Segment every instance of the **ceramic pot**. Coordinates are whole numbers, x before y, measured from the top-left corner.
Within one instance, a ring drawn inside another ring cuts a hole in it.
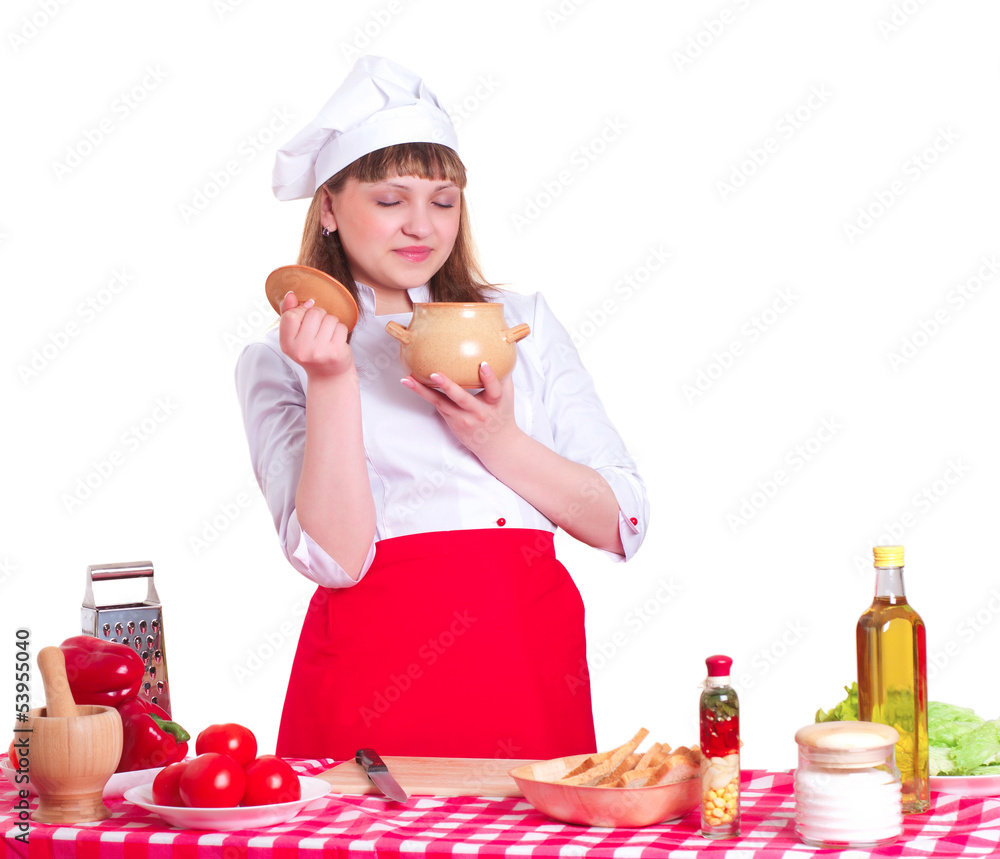
[[[529,334],[529,325],[522,323],[508,329],[503,313],[503,305],[498,303],[414,302],[411,323],[405,327],[391,320],[386,326],[386,331],[400,342],[400,359],[405,369],[423,384],[433,386],[430,373],[441,373],[465,388],[480,388],[479,365],[486,361],[501,380],[513,370],[517,359],[516,342]]]
[[[108,817],[111,813],[101,798],[104,786],[117,768],[122,752],[123,731],[120,715],[114,707],[91,705],[78,705],[76,716],[66,717],[47,716],[47,708],[32,709],[24,726],[30,730],[28,755],[31,781],[39,797],[38,807],[31,815],[33,820],[45,823],[71,823],[100,820]]]

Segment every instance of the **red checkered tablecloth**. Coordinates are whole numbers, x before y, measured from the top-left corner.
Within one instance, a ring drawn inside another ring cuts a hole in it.
[[[298,859],[344,859],[422,856],[599,857],[606,859],[641,859],[645,857],[692,857],[706,852],[724,859],[771,859],[819,854],[851,859],[861,856],[912,857],[1000,857],[1000,798],[977,798],[932,794],[931,812],[906,817],[904,836],[894,844],[872,851],[818,851],[801,844],[795,836],[791,774],[744,771],[742,801],[742,836],[730,841],[708,841],[700,836],[697,811],[677,822],[638,829],[606,829],[560,824],[538,813],[523,799],[412,797],[404,807],[375,796],[330,795],[312,803],[290,822],[262,829],[219,833],[171,828],[153,814],[122,800],[109,800],[112,817],[97,823],[61,827],[32,823],[29,838],[30,859]],[[11,790],[0,796],[0,824],[6,856],[29,857],[29,848],[15,839],[17,820],[11,809],[17,796]],[[333,766],[332,760],[297,761],[297,769],[308,776]]]

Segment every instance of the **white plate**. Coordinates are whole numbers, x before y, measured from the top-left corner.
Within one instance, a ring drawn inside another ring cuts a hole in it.
[[[931,790],[944,793],[968,796],[1000,796],[1000,775],[958,776],[939,776],[930,776],[929,785]]]
[[[121,798],[126,790],[136,786],[150,783],[162,767],[153,768],[113,774],[105,786],[103,793],[103,798]],[[15,781],[16,771],[10,762],[10,758],[4,757],[0,762],[0,768],[11,785],[17,789],[26,788],[31,796],[37,795],[35,790],[29,779],[28,783],[19,783]]]
[[[152,802],[152,783],[129,789],[124,793],[124,799],[158,815],[166,822],[175,827],[189,829],[225,830],[252,829],[268,826],[288,821],[307,805],[331,792],[332,786],[324,780],[299,775],[301,790],[301,799],[291,802],[257,806],[242,806],[222,808],[199,808],[160,806]]]

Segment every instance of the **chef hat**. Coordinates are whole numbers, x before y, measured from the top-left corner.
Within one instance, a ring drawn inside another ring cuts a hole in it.
[[[310,199],[324,182],[363,155],[391,145],[412,142],[439,143],[457,151],[457,136],[449,116],[435,95],[418,76],[388,59],[366,55],[359,59],[344,81],[314,119],[277,152],[271,185],[278,200]]]

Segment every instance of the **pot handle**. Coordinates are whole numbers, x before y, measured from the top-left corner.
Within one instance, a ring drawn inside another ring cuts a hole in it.
[[[503,338],[508,342],[513,344],[527,336],[530,332],[529,324],[521,323],[503,332]]]
[[[394,321],[389,321],[386,325],[385,329],[390,335],[404,344],[409,344],[412,340],[414,335],[405,327]]]

